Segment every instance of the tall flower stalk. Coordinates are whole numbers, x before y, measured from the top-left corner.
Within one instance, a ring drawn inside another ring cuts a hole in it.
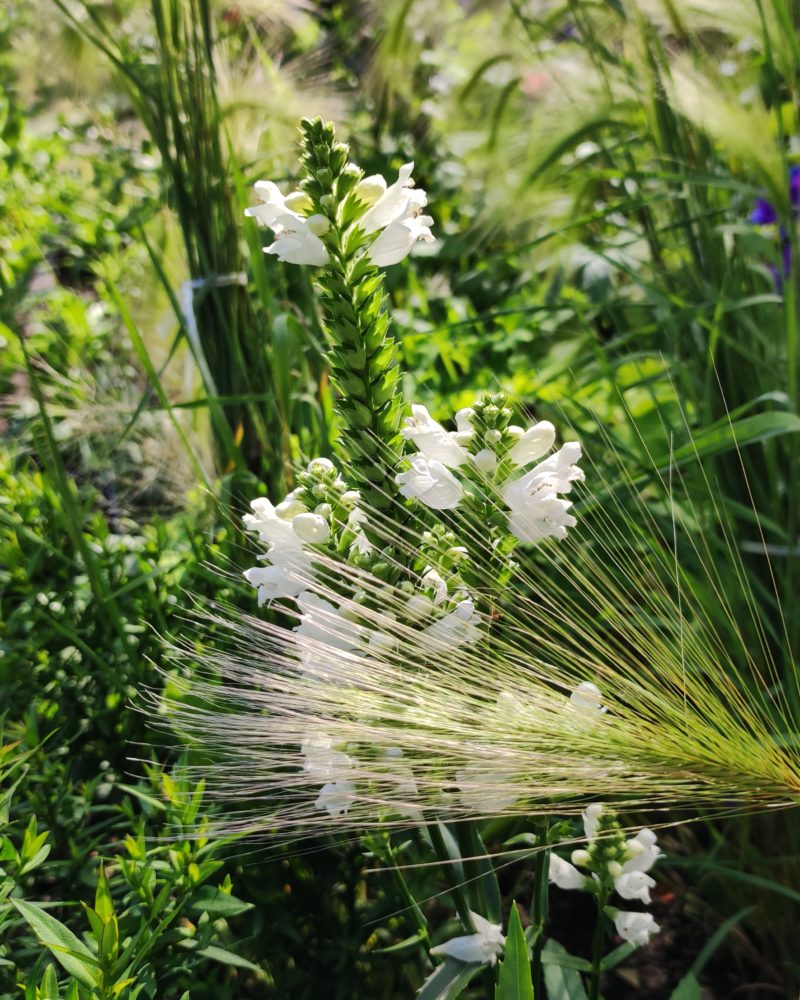
[[[730,622],[762,687],[745,695],[747,681],[710,621],[682,590],[673,563],[660,552],[627,551],[619,541],[650,513],[636,493],[629,512],[614,495],[579,526],[572,498],[585,479],[578,442],[556,443],[556,428],[546,420],[519,427],[503,394],[484,395],[457,414],[451,431],[416,404],[406,418],[379,267],[402,260],[418,239],[432,239],[425,194],[411,185],[412,164],[404,165],[395,183],[364,177],[328,124],[304,121],[301,189],[284,195],[271,181],[256,186],[260,202],[247,212],[272,229],[275,239],[265,250],[287,263],[315,267],[329,336],[331,371],[340,396],[342,470],[320,457],[299,474],[297,488],[279,502],[256,497],[244,523],[265,547],[261,563],[245,573],[261,604],[277,601],[285,616],[277,621],[233,621],[231,649],[215,658],[208,685],[192,672],[197,693],[223,712],[173,706],[173,716],[218,756],[225,793],[254,803],[254,814],[241,813],[234,827],[298,837],[330,830],[387,837],[379,855],[394,862],[393,828],[425,828],[464,931],[437,945],[414,903],[411,923],[433,958],[446,958],[436,985],[464,983],[481,967],[488,976],[505,946],[499,885],[480,835],[480,821],[492,817],[536,817],[533,979],[541,987],[543,936],[547,919],[547,875],[559,888],[592,890],[598,902],[598,926],[589,985],[597,997],[606,924],[633,945],[644,944],[658,928],[649,914],[613,908],[612,895],[647,902],[657,850],[650,830],[625,840],[615,814],[629,804],[742,803],[748,807],[792,805],[800,799],[800,766],[794,742],[774,738],[796,725],[786,704],[767,695],[774,665],[767,660],[760,670],[735,621]],[[568,863],[550,849],[571,827],[545,819],[555,812],[568,817],[583,813],[585,842]],[[404,907],[414,898],[402,877],[397,880]],[[607,805],[586,808],[587,799],[600,796]]]

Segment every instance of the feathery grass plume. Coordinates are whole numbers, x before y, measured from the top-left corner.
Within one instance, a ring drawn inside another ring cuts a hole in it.
[[[442,615],[435,602],[444,574],[429,565],[431,528],[421,519],[400,535],[380,511],[366,510],[373,530],[412,567],[411,578],[370,568],[316,550],[309,561],[286,569],[304,598],[283,616],[264,621],[223,608],[214,621],[229,637],[223,648],[198,656],[191,644],[174,650],[178,664],[190,665],[185,683],[177,672],[162,711],[206,758],[213,792],[231,803],[230,827],[288,840],[335,829],[354,832],[381,825],[409,826],[443,820],[578,812],[591,797],[617,808],[718,807],[743,810],[788,807],[800,802],[800,761],[797,732],[798,688],[779,684],[775,637],[758,615],[741,554],[709,481],[703,495],[679,493],[677,474],[654,459],[647,482],[627,475],[624,456],[615,453],[616,468],[605,477],[597,466],[586,473],[590,486],[575,505],[580,523],[563,539],[510,553],[512,575],[507,590],[472,585],[475,606],[466,614],[456,595],[447,594],[450,610]],[[475,566],[494,559],[492,538],[454,510],[447,514]]]

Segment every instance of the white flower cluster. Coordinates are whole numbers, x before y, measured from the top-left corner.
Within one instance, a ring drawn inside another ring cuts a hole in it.
[[[418,240],[433,242],[434,238],[431,232],[432,217],[421,213],[428,201],[425,191],[415,187],[412,177],[413,162],[401,166],[397,181],[389,186],[380,174],[364,178],[356,186],[356,193],[366,209],[356,223],[368,237],[376,234],[367,251],[370,261],[377,266],[390,266],[404,259]],[[245,214],[273,230],[276,240],[264,251],[287,263],[320,266],[328,263],[328,252],[321,237],[330,229],[330,221],[322,214],[307,215],[313,206],[310,197],[300,190],[284,196],[273,181],[258,181],[254,187],[261,204],[245,210]]]
[[[661,856],[655,833],[649,829],[642,829],[633,837],[603,853],[599,848],[610,841],[598,837],[598,824],[604,809],[603,804],[592,804],[582,814],[584,830],[588,843],[587,848],[572,851],[572,864],[553,853],[549,856],[549,880],[564,890],[589,890],[601,877],[595,869],[590,877],[580,872],[579,868],[596,867],[602,852],[605,869],[603,876],[612,880],[614,891],[625,900],[638,900],[648,905],[651,901],[650,892],[656,881],[647,873]],[[623,911],[612,909],[616,931],[626,942],[643,946],[660,928],[651,914],[637,911]],[[610,853],[617,857],[605,857]]]
[[[268,552],[261,558],[268,566],[249,568],[243,575],[257,589],[259,607],[269,600],[296,597],[308,588],[312,578],[312,556],[308,546],[325,546],[331,535],[331,506],[324,502],[311,510],[298,499],[299,490],[294,490],[276,507],[265,496],[251,501],[252,513],[244,515],[243,520],[247,530],[258,534],[259,539],[268,545]],[[362,550],[369,543],[357,527],[364,515],[354,506],[360,497],[357,491],[346,491],[344,482],[337,478],[333,485],[339,488],[342,503],[351,507],[350,524],[355,534],[352,544]],[[335,466],[326,458],[316,458],[308,466],[308,471],[331,472]]]
[[[568,442],[547,458],[543,458],[555,442],[555,428],[549,421],[540,421],[525,429],[512,425],[503,432],[490,430],[484,434],[485,446],[476,452],[469,447],[475,436],[473,421],[476,412],[470,407],[456,413],[456,431],[449,432],[432,418],[424,406],[415,404],[401,431],[404,437],[416,445],[419,452],[410,459],[410,468],[395,477],[403,496],[416,499],[435,511],[456,508],[466,495],[464,483],[451,470],[476,471],[482,479],[488,480],[507,508],[507,520],[509,532],[521,541],[536,543],[547,537],[563,538],[576,521],[569,511],[572,504],[561,496],[571,490],[573,483],[585,479],[577,463],[582,455],[578,442]],[[516,474],[518,470],[540,459],[544,459],[521,475]],[[509,438],[514,442],[508,447],[503,438]]]

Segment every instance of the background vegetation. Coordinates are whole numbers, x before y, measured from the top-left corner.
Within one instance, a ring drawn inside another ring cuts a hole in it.
[[[782,694],[798,709],[798,276],[797,215],[799,8],[792,0],[615,0],[609,2],[350,0],[314,4],[282,0],[12,0],[0,9],[0,582],[0,997],[211,997],[411,997],[430,968],[415,946],[387,953],[409,934],[392,903],[390,875],[369,873],[386,845],[315,844],[302,852],[187,837],[216,806],[182,778],[182,752],[161,742],[135,707],[141,689],[163,685],[161,635],[186,632],[185,612],[213,601],[255,604],[236,569],[251,562],[237,519],[251,497],[289,489],[295,463],[330,452],[335,425],[309,271],[278,267],[261,252],[263,235],[241,216],[256,178],[289,179],[296,170],[296,120],[305,113],[333,117],[365,171],[387,173],[411,158],[429,197],[438,242],[388,274],[395,322],[408,372],[408,392],[444,418],[483,388],[501,387],[536,415],[573,423],[600,474],[613,481],[620,455],[633,481],[672,449],[722,582],[741,576],[731,606],[756,609],[762,640],[783,677]],[[800,829],[796,812],[743,820],[705,820],[671,832],[655,912],[665,929],[624,971],[607,975],[606,996],[670,997],[693,963],[707,997],[796,996],[800,978],[795,938],[800,897]],[[681,572],[712,618],[719,602],[689,552]],[[763,226],[750,220],[757,197],[770,200],[777,221]],[[511,867],[505,888],[519,900],[527,875]],[[669,514],[653,501],[655,523]]]

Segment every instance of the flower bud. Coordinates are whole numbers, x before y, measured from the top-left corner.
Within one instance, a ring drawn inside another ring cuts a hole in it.
[[[291,193],[285,198],[284,203],[285,207],[291,212],[299,214],[305,214],[313,208],[313,203],[308,194],[302,191],[296,191]]]
[[[356,193],[361,201],[370,206],[374,204],[384,193],[387,187],[385,179],[380,175],[371,175],[361,180],[356,187]]]
[[[586,867],[592,863],[592,857],[588,851],[584,849],[577,849],[572,852],[571,859],[573,865]]]
[[[433,602],[430,597],[424,595],[416,594],[409,598],[405,606],[405,613],[410,621],[416,621],[428,616],[431,612],[433,608]]]
[[[322,503],[315,508],[314,513],[319,516],[328,519],[331,517],[332,511],[332,506],[328,503]]]
[[[509,425],[506,429],[506,433],[515,440],[521,438],[524,433],[524,429],[517,425]]]
[[[330,228],[330,221],[324,216],[320,214],[316,214],[309,217],[307,222],[308,229],[316,236],[323,236]]]
[[[346,505],[355,505],[360,499],[360,495],[358,490],[348,490],[341,495],[341,502]]]
[[[495,429],[489,429],[485,434],[485,440],[488,445],[492,446],[496,444],[501,440],[502,436],[501,432]]]
[[[313,474],[320,475],[325,472],[332,471],[336,468],[329,459],[322,457],[311,459],[307,467],[307,471]]]
[[[623,870],[621,865],[616,861],[610,861],[607,865],[607,869],[609,873],[613,878],[617,878],[621,875]]]
[[[497,457],[491,449],[486,448],[477,453],[473,458],[476,467],[485,474],[491,474],[496,469],[497,463]]]
[[[287,496],[287,498],[275,507],[275,511],[276,515],[281,518],[290,520],[300,514],[307,512],[306,506],[293,497]]]
[[[298,515],[293,519],[292,524],[295,533],[300,540],[308,544],[325,544],[330,536],[330,526],[323,516],[313,513],[303,513]]]
[[[320,206],[326,214],[330,217],[335,215],[337,207],[337,201],[331,194],[324,194],[320,199]]]

